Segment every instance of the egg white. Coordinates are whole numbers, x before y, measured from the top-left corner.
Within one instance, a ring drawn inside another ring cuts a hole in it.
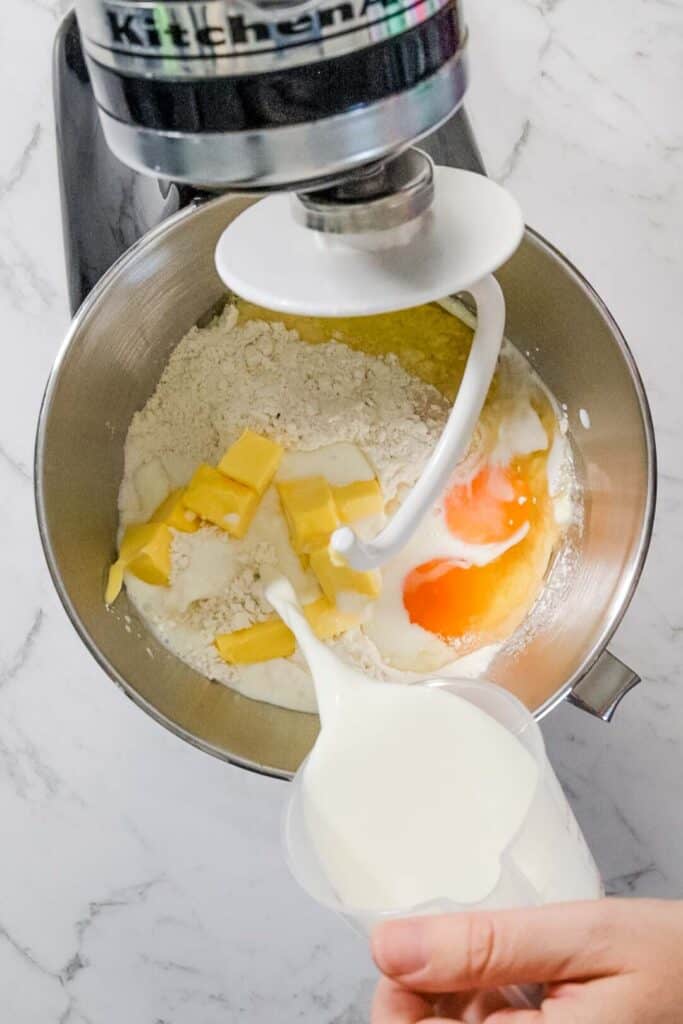
[[[426,515],[406,547],[393,559],[382,568],[382,593],[368,610],[363,629],[376,646],[381,656],[389,665],[405,671],[432,672],[453,661],[456,652],[451,646],[434,634],[411,622],[403,602],[403,587],[407,575],[419,565],[438,559],[445,559],[461,565],[483,566],[493,561],[523,540],[529,530],[529,522],[524,523],[505,541],[485,544],[472,544],[455,537],[448,528],[442,506],[436,506]],[[540,419],[527,397],[508,403],[491,437],[492,447],[477,463],[473,475],[485,464],[507,465],[515,455],[524,455],[548,448],[547,434]]]
[[[387,663],[398,669],[420,672],[430,672],[442,667],[455,657],[454,649],[441,639],[410,620],[403,602],[403,585],[408,574],[419,565],[437,559],[447,559],[462,565],[484,565],[494,560],[523,539],[529,531],[529,524],[525,523],[507,540],[495,543],[476,545],[458,539],[448,530],[442,508],[434,508],[425,517],[405,548],[382,568],[382,589],[379,598],[369,607],[363,628]]]

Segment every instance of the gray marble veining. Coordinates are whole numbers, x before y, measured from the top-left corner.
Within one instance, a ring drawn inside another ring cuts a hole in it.
[[[239,772],[193,750],[152,723],[114,689],[83,650],[54,596],[38,545],[30,480],[34,427],[44,382],[67,323],[50,88],[50,46],[65,0],[4,0],[12,33],[0,37],[4,145],[0,149],[0,303],[5,371],[0,377],[0,572],[3,591],[0,649],[0,970],[4,1019],[21,1024],[219,1024],[242,1018],[256,1024],[282,1019],[331,1024],[359,1024],[366,1019],[374,969],[360,940],[337,921],[310,904],[289,879],[277,843],[284,784]],[[544,727],[549,750],[612,891],[634,895],[683,896],[683,693],[680,682],[683,647],[683,483],[682,321],[683,211],[683,8],[680,4],[622,0],[617,16],[612,0],[482,0],[469,4],[473,77],[470,110],[488,169],[519,196],[529,221],[579,265],[611,307],[633,348],[652,400],[661,460],[660,498],[653,550],[640,588],[613,648],[644,675],[644,683],[625,699],[610,727],[566,706],[556,711]],[[30,64],[15,40],[32,37]]]

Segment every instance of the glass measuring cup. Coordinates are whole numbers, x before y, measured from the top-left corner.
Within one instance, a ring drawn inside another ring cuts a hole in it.
[[[311,837],[306,820],[303,782],[307,766],[305,761],[293,781],[283,820],[283,843],[289,870],[300,885],[316,901],[341,915],[359,933],[366,936],[379,921],[397,917],[487,909],[500,909],[572,900],[598,898],[604,893],[596,865],[547,757],[541,732],[531,713],[511,694],[493,684],[476,680],[446,681],[434,680],[421,685],[436,686],[476,705],[517,738],[534,760],[538,769],[536,785],[524,819],[501,855],[498,882],[485,898],[475,903],[460,903],[435,892],[434,898],[417,906],[368,909],[350,906],[341,900],[330,882]],[[507,1000],[517,1006],[531,1006],[539,994],[534,990],[513,988],[504,991]]]

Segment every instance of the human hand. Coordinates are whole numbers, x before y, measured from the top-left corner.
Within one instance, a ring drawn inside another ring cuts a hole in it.
[[[412,1024],[457,1021],[492,1024],[676,1024],[683,1021],[683,902],[605,899],[519,910],[410,918],[387,922],[377,927],[371,940],[374,959],[383,976],[378,985],[373,1005],[372,1024]],[[539,1010],[503,1009],[500,987],[545,982],[544,998]]]

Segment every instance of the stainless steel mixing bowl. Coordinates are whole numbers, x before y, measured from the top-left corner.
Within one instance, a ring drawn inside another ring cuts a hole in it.
[[[167,652],[147,630],[123,594],[112,611],[102,603],[106,573],[115,552],[117,496],[123,465],[123,445],[131,417],[150,397],[174,346],[225,294],[213,264],[214,247],[223,229],[252,199],[224,196],[181,213],[147,235],[104,276],[77,313],[48,383],[38,429],[36,461],[37,508],[42,538],[53,579],[72,622],[98,662],[135,702],[172,731],[209,752],[247,768],[285,777],[294,772],[316,738],[318,718],[252,701],[204,678]],[[556,397],[575,413],[582,407],[590,412],[590,429],[576,428],[573,438],[586,496],[586,519],[575,571],[563,598],[520,654],[498,657],[490,677],[520,695],[540,718],[566,696],[606,719],[637,676],[604,650],[637,584],[649,541],[655,499],[655,457],[651,421],[641,380],[619,329],[594,291],[555,249],[529,230],[519,251],[498,275],[507,300],[507,335],[524,351]]]

